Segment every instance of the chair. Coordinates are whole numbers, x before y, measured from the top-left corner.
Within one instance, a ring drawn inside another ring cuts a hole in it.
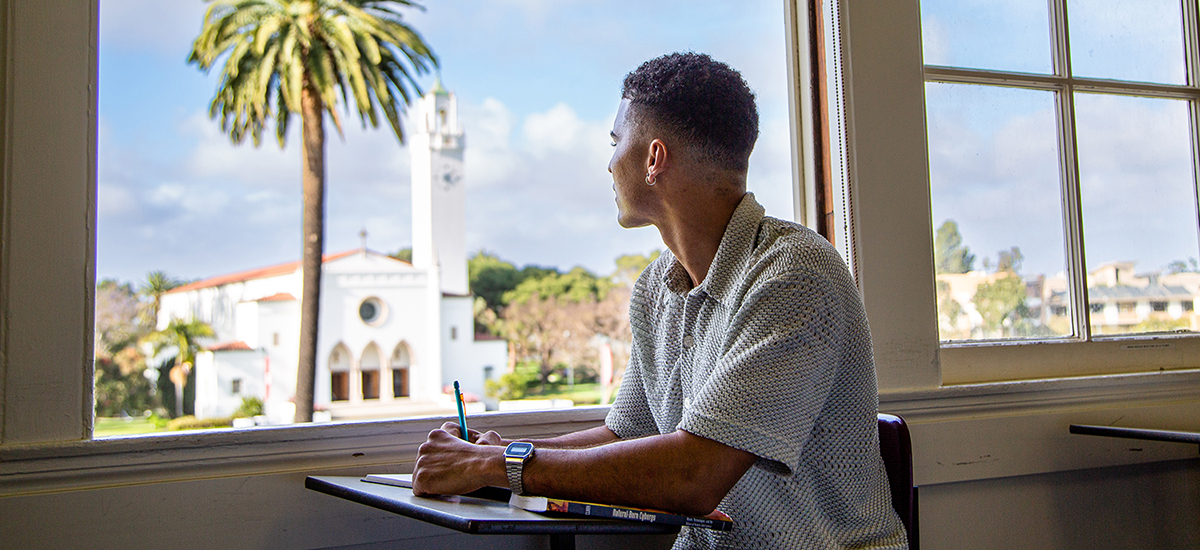
[[[878,417],[878,425],[881,454],[889,480],[893,506],[906,529],[911,550],[919,550],[918,510],[918,491],[913,482],[911,441],[907,425],[902,418],[898,416],[880,413]]]

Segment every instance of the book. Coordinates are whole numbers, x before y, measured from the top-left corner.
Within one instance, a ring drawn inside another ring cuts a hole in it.
[[[361,479],[362,481],[367,482],[394,486],[412,489],[412,474],[369,474]]]
[[[693,527],[699,527],[723,531],[733,530],[733,520],[719,509],[705,516],[691,516],[662,511],[576,501],[554,498],[513,494],[509,501],[510,506],[534,512],[547,513],[562,513],[594,517]]]

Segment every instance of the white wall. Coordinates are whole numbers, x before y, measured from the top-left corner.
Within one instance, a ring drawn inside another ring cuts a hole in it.
[[[447,385],[458,380],[463,391],[473,393],[482,398],[485,396],[485,367],[489,366],[493,367],[494,376],[498,376],[507,367],[507,341],[474,341],[473,296],[447,296],[442,298],[442,324],[440,336],[443,353],[442,384]],[[452,330],[456,337],[451,339]]]
[[[212,418],[229,417],[241,406],[243,397],[257,397],[261,399],[265,397],[265,366],[266,354],[259,350],[214,351],[205,351],[197,354],[196,363],[196,389],[195,416],[199,418]],[[237,395],[232,392],[233,380],[240,380],[240,391]]]

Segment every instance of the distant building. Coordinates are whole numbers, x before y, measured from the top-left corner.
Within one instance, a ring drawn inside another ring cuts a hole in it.
[[[1109,262],[1089,272],[1087,280],[1089,317],[1094,334],[1114,334],[1179,330],[1200,331],[1200,316],[1196,313],[1200,302],[1200,273],[1192,272],[1135,274],[1133,262]],[[1009,334],[986,334],[983,319],[976,308],[975,296],[980,286],[1016,275],[1007,273],[986,273],[977,271],[963,274],[937,274],[939,329],[943,340],[966,340],[1016,336]],[[1071,305],[1068,281],[1061,274],[1050,277],[1039,275],[1022,277],[1025,288],[1025,320],[1040,331],[1026,336],[1043,336],[1069,334],[1071,330]]]
[[[407,416],[450,412],[455,407],[442,388],[458,379],[466,392],[483,396],[485,380],[507,366],[507,342],[474,334],[473,297],[469,294],[465,243],[463,161],[464,136],[457,119],[457,99],[439,84],[416,105],[409,139],[412,157],[413,199],[413,264],[362,248],[324,256],[314,405],[336,419]],[[173,318],[196,318],[212,325],[217,337],[196,359],[196,415],[201,418],[230,416],[246,396],[262,398],[271,423],[291,423],[298,357],[301,281],[299,261],[206,279],[173,290],[163,295],[158,322],[162,328]]]

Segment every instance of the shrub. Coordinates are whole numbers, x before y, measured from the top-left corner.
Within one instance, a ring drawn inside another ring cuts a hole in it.
[[[255,397],[243,397],[241,404],[237,410],[233,414],[233,418],[246,417],[255,417],[263,414],[264,406],[262,399]]]
[[[165,425],[168,430],[188,430],[232,427],[232,417],[199,419],[191,415],[187,415],[171,420]]]

